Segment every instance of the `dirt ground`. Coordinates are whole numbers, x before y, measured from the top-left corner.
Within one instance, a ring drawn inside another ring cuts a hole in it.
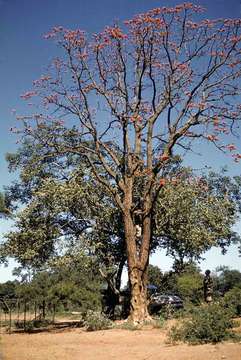
[[[93,332],[87,332],[82,329],[77,329],[38,333],[34,334],[1,334],[1,345],[3,356],[3,360],[69,360],[111,360],[115,359],[136,360],[207,360],[241,360],[241,344],[226,342],[222,344],[214,345],[206,345],[190,346],[185,344],[175,345],[169,345],[166,341],[166,329],[155,329],[147,328],[143,330],[134,330],[115,329]]]

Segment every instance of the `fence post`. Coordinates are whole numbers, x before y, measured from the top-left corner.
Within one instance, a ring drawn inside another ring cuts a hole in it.
[[[52,321],[54,325],[55,320],[56,306],[55,302],[53,305],[53,316]]]
[[[19,323],[20,317],[20,303],[18,298],[17,303],[17,320]]]
[[[26,315],[27,307],[26,300],[24,300],[24,331],[26,331]]]
[[[35,300],[34,305],[34,317],[36,321],[37,318],[37,304]]]
[[[11,335],[12,325],[12,308],[10,304],[9,313],[9,332]]]
[[[0,333],[2,333],[2,308],[0,305]]]
[[[46,313],[46,304],[45,300],[43,300],[42,305],[42,313],[43,319],[45,319]]]

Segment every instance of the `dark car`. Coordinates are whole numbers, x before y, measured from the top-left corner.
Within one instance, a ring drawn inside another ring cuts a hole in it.
[[[182,299],[178,296],[177,295],[157,294],[153,294],[150,299],[149,306],[149,311],[151,314],[159,312],[161,310],[167,306],[169,306],[174,309],[176,310],[184,308],[183,307],[183,303]]]

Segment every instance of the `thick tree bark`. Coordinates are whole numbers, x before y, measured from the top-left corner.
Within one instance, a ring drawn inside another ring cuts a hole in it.
[[[126,241],[127,255],[128,267],[129,283],[131,295],[130,304],[130,313],[129,318],[132,322],[137,323],[142,323],[147,320],[150,320],[151,318],[148,312],[147,287],[147,269],[149,257],[150,234],[150,221],[143,222],[143,232],[140,246],[138,243],[139,240],[136,236],[136,229],[132,219],[130,215],[127,212],[124,216],[125,229]],[[144,229],[147,227],[149,229]]]
[[[150,314],[149,316],[147,305],[148,305],[147,296],[147,281],[146,283],[147,277],[147,273],[146,269],[139,269],[135,267],[130,266],[129,271],[129,278],[131,289],[130,313],[129,318],[132,322],[137,323],[142,323],[147,320],[150,320]]]

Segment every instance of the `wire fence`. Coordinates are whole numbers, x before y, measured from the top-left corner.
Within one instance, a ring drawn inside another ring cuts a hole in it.
[[[27,331],[37,327],[56,324],[56,314],[59,318],[62,314],[62,322],[58,321],[58,325],[63,324],[77,324],[81,322],[81,312],[77,311],[72,310],[69,306],[66,311],[66,302],[58,302],[58,304],[45,301],[47,300],[37,301],[33,301],[14,298],[12,299],[0,297],[0,333],[11,333],[17,330]]]

